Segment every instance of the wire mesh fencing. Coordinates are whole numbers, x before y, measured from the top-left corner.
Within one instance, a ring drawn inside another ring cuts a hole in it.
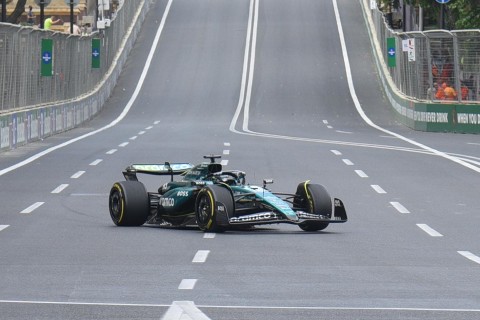
[[[396,32],[390,28],[383,13],[377,8],[370,8],[375,28],[375,38],[382,47],[383,57],[391,78],[400,92],[412,99],[438,102],[441,101],[461,103],[480,103],[480,30],[458,30],[454,31],[440,30],[435,30],[420,32]],[[394,51],[388,44],[388,38],[394,39],[395,46]],[[391,63],[393,56],[395,62]]]
[[[139,26],[132,26],[135,15],[139,13],[145,15],[147,10],[139,10],[139,7],[148,7],[147,1],[126,0],[122,2],[109,26],[103,30],[94,32],[88,35],[76,36],[65,33],[42,30],[32,27],[0,23],[0,114],[25,109],[76,99],[94,90],[104,78],[113,64],[117,54],[125,43],[124,38],[129,28],[136,28],[135,32],[139,32]],[[45,75],[41,73],[43,55],[42,44],[42,39],[51,39],[53,44],[51,55],[51,74]],[[92,67],[92,39],[99,39],[100,62],[98,67]]]

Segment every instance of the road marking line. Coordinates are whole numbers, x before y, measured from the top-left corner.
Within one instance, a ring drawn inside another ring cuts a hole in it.
[[[183,290],[192,290],[194,287],[197,281],[197,279],[183,279],[180,284],[178,288],[178,289]]]
[[[211,319],[201,312],[195,305],[193,301],[174,301],[167,311],[161,319],[164,320],[209,320]]]
[[[8,225],[0,225],[0,231],[1,231],[7,228],[8,227],[10,226]]]
[[[86,171],[79,171],[77,172],[73,175],[71,177],[72,179],[76,179],[83,175],[85,172]]]
[[[142,131],[138,132],[138,135],[142,135],[146,133],[145,131]]]
[[[417,226],[428,234],[433,237],[441,237],[444,236],[432,228],[430,227],[426,224],[417,224]]]
[[[116,151],[117,153],[117,149],[112,149],[108,151],[105,153],[110,155],[115,153]]]
[[[149,130],[153,128],[153,126],[149,126],[145,128],[145,130]]]
[[[329,125],[327,125],[328,130],[329,129],[333,129],[333,127]]]
[[[61,192],[67,187],[68,187],[69,184],[62,184],[60,185],[51,192],[53,194],[57,194]]]
[[[195,255],[192,261],[192,263],[204,263],[206,260],[210,252],[210,250],[199,250]]]
[[[353,162],[348,159],[342,159],[342,160],[345,164],[350,166],[354,165]]]
[[[33,204],[27,208],[21,211],[20,213],[24,214],[28,214],[31,213],[45,203],[43,202],[37,202]]]
[[[91,166],[95,166],[102,162],[104,160],[100,159],[98,159],[89,164]]]
[[[156,120],[155,122],[154,120],[154,125],[156,125],[160,123],[161,121],[160,120]]]
[[[350,134],[354,133],[353,132],[338,130],[336,130],[337,133]]]
[[[224,146],[230,146],[232,145],[228,142],[226,142],[225,141]]]
[[[371,185],[371,186],[377,193],[382,194],[386,194],[386,191],[378,185]]]
[[[355,170],[355,171],[359,177],[364,178],[368,178],[368,176],[364,171],[360,170]]]
[[[325,124],[328,124],[328,120],[323,120],[324,125]]]
[[[342,153],[340,151],[336,150],[331,150],[331,151],[333,154],[339,156],[337,155],[342,155]]]
[[[390,203],[395,209],[401,213],[410,213],[410,211],[406,209],[403,205],[398,202],[390,202]]]
[[[120,147],[124,147],[128,145],[130,143],[128,142],[124,142],[118,145]]]
[[[228,161],[230,160],[223,159],[225,160],[221,160],[221,165],[223,166],[227,166],[228,165]]]
[[[230,154],[230,150],[223,150],[223,155],[229,155]]]
[[[477,256],[468,251],[456,251],[460,254],[466,258],[478,264],[480,264],[480,257]]]
[[[217,233],[204,233],[204,234],[203,238],[206,239],[211,239],[215,238],[216,234]]]
[[[137,138],[137,136],[133,136],[128,139],[132,140],[136,140]]]

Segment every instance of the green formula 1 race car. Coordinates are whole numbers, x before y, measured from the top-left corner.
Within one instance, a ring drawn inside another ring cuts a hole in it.
[[[305,231],[316,231],[325,229],[330,223],[342,223],[347,221],[347,215],[342,201],[336,198],[332,199],[324,187],[307,181],[299,183],[295,193],[275,193],[266,188],[273,180],[263,180],[263,187],[246,184],[245,172],[237,170],[222,171],[222,164],[214,162],[221,156],[209,155],[203,158],[211,160],[194,166],[188,163],[136,164],[128,166],[123,172],[126,181],[116,182],[111,189],[109,196],[109,209],[112,220],[118,226],[140,226],[145,224],[169,227],[180,227],[196,225],[205,232],[219,232],[243,226],[284,223],[295,224]],[[137,177],[138,173],[153,175],[170,176],[170,181],[164,184],[155,192],[147,192],[143,183],[139,182]],[[182,177],[177,181],[173,181],[176,175]]]

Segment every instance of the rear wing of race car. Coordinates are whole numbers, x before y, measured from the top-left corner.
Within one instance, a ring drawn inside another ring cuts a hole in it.
[[[163,164],[133,164],[127,167],[123,172],[124,177],[128,181],[138,181],[137,174],[138,173],[153,175],[170,175],[172,181],[174,175],[179,175],[195,167],[189,163],[172,163],[166,162]]]

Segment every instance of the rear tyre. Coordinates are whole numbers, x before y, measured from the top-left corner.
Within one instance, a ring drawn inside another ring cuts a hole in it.
[[[148,194],[143,183],[136,181],[122,181],[114,184],[111,189],[109,197],[109,209],[112,220],[117,226],[140,226],[145,223],[149,214],[149,201]]]
[[[196,220],[199,228],[205,232],[223,232],[228,224],[228,214],[232,214],[234,209],[234,201],[231,192],[225,187],[213,185],[201,189],[197,196],[195,207]]]
[[[331,218],[332,214],[332,201],[330,196],[326,189],[322,185],[316,184],[310,184],[306,182],[298,184],[296,195],[294,202],[294,207],[304,208],[308,213],[322,215]],[[328,222],[305,221],[299,224],[299,226],[303,231],[317,231],[325,229],[329,224]]]

